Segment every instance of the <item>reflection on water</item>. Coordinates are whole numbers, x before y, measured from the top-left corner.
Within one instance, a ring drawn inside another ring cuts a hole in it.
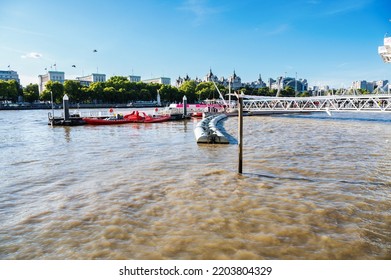
[[[350,116],[327,118],[317,114],[291,117],[245,117],[243,176],[237,174],[237,145],[196,145],[193,133],[194,122],[172,122],[156,124],[134,124],[109,126],[51,127],[46,124],[46,111],[0,112],[1,175],[0,196],[0,259],[391,259],[391,130],[389,121],[382,115],[383,120],[366,121],[362,114],[359,121]],[[236,117],[224,120],[224,129],[235,138],[237,127]]]

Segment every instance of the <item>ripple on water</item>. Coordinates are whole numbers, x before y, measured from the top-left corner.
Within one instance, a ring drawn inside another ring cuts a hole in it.
[[[135,126],[52,128],[35,121],[41,118],[39,114],[30,118],[8,123],[9,129],[24,123],[4,140],[14,140],[16,146],[2,146],[1,166],[6,166],[2,174],[7,174],[5,183],[0,186],[0,208],[2,227],[0,231],[0,259],[386,259],[390,258],[391,199],[390,147],[391,131],[387,123],[363,122],[347,124],[340,120],[250,117],[245,120],[244,174],[237,175],[237,145],[197,145],[194,141],[193,124],[179,122],[167,123],[162,126]],[[236,118],[224,121],[225,131],[236,136],[237,125]],[[24,118],[19,113],[13,118]]]

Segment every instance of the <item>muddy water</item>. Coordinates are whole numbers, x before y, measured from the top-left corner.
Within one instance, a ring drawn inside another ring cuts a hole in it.
[[[230,145],[197,145],[194,140],[193,121],[111,126],[53,127],[46,125],[47,111],[0,111],[0,259],[391,259],[391,117],[383,115],[336,115],[331,118],[320,114],[289,117],[245,117],[243,175],[237,175],[237,120],[232,117],[223,123],[226,132],[232,135]]]

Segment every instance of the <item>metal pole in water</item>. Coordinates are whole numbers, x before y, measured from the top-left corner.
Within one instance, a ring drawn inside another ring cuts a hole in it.
[[[50,91],[51,95],[51,103],[52,115],[51,124],[53,127],[54,119],[54,108],[53,99],[53,95],[52,91]]]
[[[242,166],[243,138],[243,97],[240,97],[239,95],[238,100],[239,104],[238,117],[238,143],[239,147],[238,156],[238,173],[241,174],[242,174]]]
[[[187,114],[187,98],[184,94],[183,99],[183,117],[185,118]]]
[[[63,98],[63,103],[64,117],[64,121],[69,120],[70,115],[69,114],[69,99],[67,95],[65,94]]]

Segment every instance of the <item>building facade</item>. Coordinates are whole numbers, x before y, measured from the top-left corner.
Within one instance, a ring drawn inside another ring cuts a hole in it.
[[[136,82],[141,82],[141,76],[129,75],[131,76],[128,76],[129,81],[131,82],[138,83]]]
[[[206,82],[213,82],[218,83],[219,81],[218,77],[217,76],[213,74],[212,70],[210,69],[209,73],[205,76],[203,81]]]
[[[257,89],[266,87],[267,86],[265,82],[263,82],[261,75],[262,74],[259,74],[259,78],[255,81],[251,82],[245,84],[245,86],[249,86],[251,88]]]
[[[352,84],[352,89],[359,89],[366,90],[371,93],[377,91],[375,90],[380,91],[387,92],[389,91],[388,80],[381,80],[377,81],[369,82],[365,80],[360,80],[358,81],[354,81]]]
[[[148,83],[155,83],[159,84],[170,85],[171,83],[171,79],[166,77],[160,77],[158,78],[146,79],[141,82]]]
[[[106,80],[106,75],[104,74],[92,73],[91,75],[80,77],[76,77],[76,80],[81,82],[79,83],[84,86],[90,86],[91,83],[98,82],[105,82]]]
[[[352,84],[352,89],[359,89],[366,90],[370,92],[371,92],[374,90],[374,86],[373,83],[368,82],[365,80],[361,80],[359,81],[354,81]]]
[[[0,80],[9,81],[9,80],[13,80],[17,81],[18,84],[20,84],[20,80],[17,72],[12,70],[0,70]]]
[[[45,90],[45,86],[48,81],[54,81],[62,83],[64,83],[65,79],[65,73],[61,71],[48,71],[46,74],[38,76],[39,80],[39,92],[41,93]]]
[[[271,89],[280,89],[282,90],[287,87],[290,87],[296,91],[294,92],[303,92],[308,91],[308,81],[305,79],[297,79],[290,77],[279,77],[275,80],[271,78],[268,81],[268,87]]]

